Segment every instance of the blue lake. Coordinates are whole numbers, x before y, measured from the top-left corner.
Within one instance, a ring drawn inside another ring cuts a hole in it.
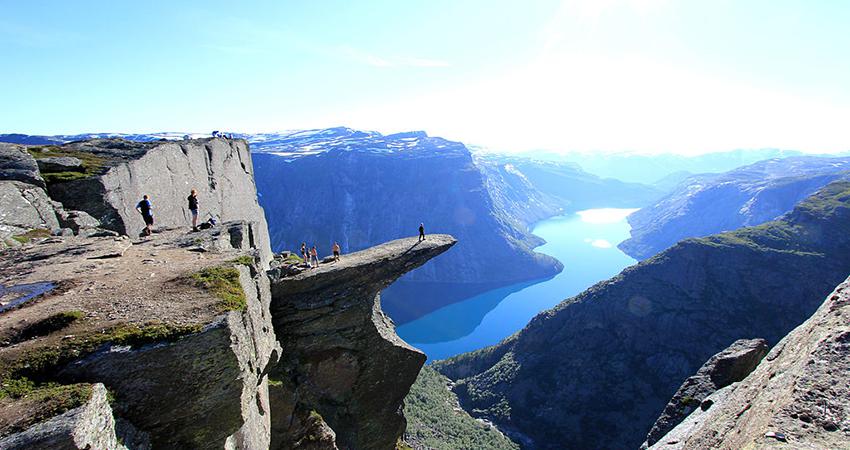
[[[441,359],[495,344],[523,328],[532,317],[583,291],[597,282],[610,278],[637,261],[618,250],[616,245],[629,237],[630,226],[624,218],[635,209],[620,209],[608,208],[582,211],[541,221],[531,231],[547,241],[535,250],[552,256],[563,262],[564,271],[549,279],[521,283],[489,291],[447,306],[398,327],[397,334],[407,342],[425,352],[430,360]]]

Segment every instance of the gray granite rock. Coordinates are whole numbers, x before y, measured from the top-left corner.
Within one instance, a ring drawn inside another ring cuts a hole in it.
[[[0,240],[34,229],[58,230],[60,226],[49,198],[43,189],[37,185],[25,183],[20,181],[12,181],[2,180],[0,184]]]
[[[85,404],[33,426],[24,431],[0,439],[0,448],[7,450],[28,450],[32,449],[49,450],[73,450],[94,449],[125,450],[129,449],[117,438],[115,427],[115,422],[111,408],[107,398],[107,391],[103,384],[97,383],[92,386],[92,396]],[[141,444],[130,448],[130,450],[140,450],[146,447],[142,440]]]
[[[13,180],[35,185],[44,188],[46,184],[40,175],[37,163],[33,157],[27,152],[25,147],[19,145],[0,143],[0,180]]]
[[[687,379],[665,407],[661,415],[652,427],[642,448],[648,447],[654,444],[677,425],[688,415],[702,404],[704,399],[717,390],[743,379],[752,372],[766,354],[768,350],[767,342],[762,339],[742,339],[735,342],[727,348],[711,357],[695,374]]]
[[[201,223],[213,216],[218,222],[243,221],[254,223],[251,239],[260,253],[263,266],[267,267],[272,257],[264,212],[258,204],[251,157],[246,141],[218,138],[173,142],[131,142],[118,139],[98,139],[67,144],[63,147],[70,150],[91,153],[103,159],[106,167],[104,174],[84,179],[50,184],[50,197],[59,201],[68,209],[84,211],[102,223],[101,227],[135,237],[144,226],[142,216],[134,209],[144,194],[148,195],[152,204],[156,228],[191,227],[191,216],[186,198],[192,188],[198,191]]]
[[[428,240],[418,243],[416,238],[400,239],[359,252],[343,255],[339,262],[331,263],[291,276],[286,276],[279,268],[269,272],[272,285],[272,311],[274,327],[283,347],[283,358],[269,374],[281,386],[277,396],[283,400],[272,412],[273,448],[291,448],[303,437],[290,425],[299,411],[316,411],[334,431],[339,448],[374,449],[392,449],[402,435],[406,424],[402,409],[403,401],[426,359],[424,354],[408,345],[396,335],[392,321],[381,311],[379,292],[399,277],[449,249],[456,241],[448,235],[429,235]]]
[[[850,449],[850,333],[850,278],[831,293],[814,315],[779,342],[748,377],[717,392],[708,398],[712,403],[696,410],[682,423],[664,436],[651,448],[659,450],[711,449],[715,448],[742,449]]]
[[[39,169],[43,173],[70,172],[84,172],[85,170],[81,160],[75,157],[63,156],[59,156],[55,157],[51,157],[41,158],[36,161]]]

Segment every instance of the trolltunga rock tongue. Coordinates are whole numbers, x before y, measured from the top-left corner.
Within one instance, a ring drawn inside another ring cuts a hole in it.
[[[270,386],[270,395],[280,397],[285,407],[278,406],[277,411],[293,411],[289,414],[272,415],[272,448],[289,448],[299,437],[291,419],[307,411],[317,411],[336,433],[337,443],[346,448],[369,449],[392,448],[405,429],[406,422],[402,413],[402,403],[426,359],[424,354],[403,342],[395,333],[393,323],[380,309],[379,292],[399,277],[452,247],[457,241],[449,235],[430,235],[425,241],[409,238],[394,241],[342,257],[339,262],[323,264],[317,268],[287,278],[278,268],[269,272],[272,285],[272,323],[284,349],[281,361],[270,374],[270,378],[281,382]]]

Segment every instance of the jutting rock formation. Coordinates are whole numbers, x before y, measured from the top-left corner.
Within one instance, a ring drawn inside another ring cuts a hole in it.
[[[430,235],[420,243],[417,238],[400,239],[345,256],[341,261],[322,264],[319,268],[283,278],[278,271],[272,269],[272,321],[283,346],[281,362],[272,369],[269,376],[280,384],[270,388],[274,397],[276,390],[289,391],[280,395],[289,403],[285,409],[295,411],[316,411],[336,433],[336,439],[344,448],[367,449],[391,449],[404,432],[406,422],[401,411],[402,403],[426,359],[424,354],[406,344],[396,335],[391,320],[381,311],[379,293],[399,277],[452,247],[456,241],[449,235]],[[273,448],[290,448],[301,434],[286,425],[294,422],[286,414],[273,415],[273,429],[282,431],[272,437]]]
[[[24,184],[46,196],[45,211],[55,215],[59,227],[36,221],[11,230],[15,247],[0,251],[0,449],[80,449],[84,448],[173,449],[193,448],[394,449],[404,430],[403,402],[426,357],[397,338],[392,322],[380,310],[379,292],[399,277],[449,249],[456,241],[448,235],[429,235],[427,240],[403,239],[347,256],[314,270],[280,270],[280,257],[267,273],[272,258],[263,213],[256,200],[250,157],[245,142],[219,139],[139,144],[112,139],[78,142],[62,146],[14,148],[0,155],[0,180]],[[190,233],[185,201],[190,188],[198,189],[202,208],[224,221],[208,229]],[[133,208],[143,193],[151,196],[157,221],[152,237],[127,237],[142,226]]]

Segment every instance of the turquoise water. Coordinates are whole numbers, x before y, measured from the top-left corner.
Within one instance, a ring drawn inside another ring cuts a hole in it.
[[[546,240],[536,251],[553,256],[563,263],[564,271],[549,279],[521,283],[489,291],[445,307],[398,327],[397,332],[404,340],[426,353],[431,360],[444,358],[495,344],[524,327],[535,315],[584,290],[597,282],[610,278],[637,261],[615,248],[617,244],[629,237],[630,228],[625,218],[633,209],[619,209],[608,208],[589,210],[541,221],[533,228],[532,232]]]

